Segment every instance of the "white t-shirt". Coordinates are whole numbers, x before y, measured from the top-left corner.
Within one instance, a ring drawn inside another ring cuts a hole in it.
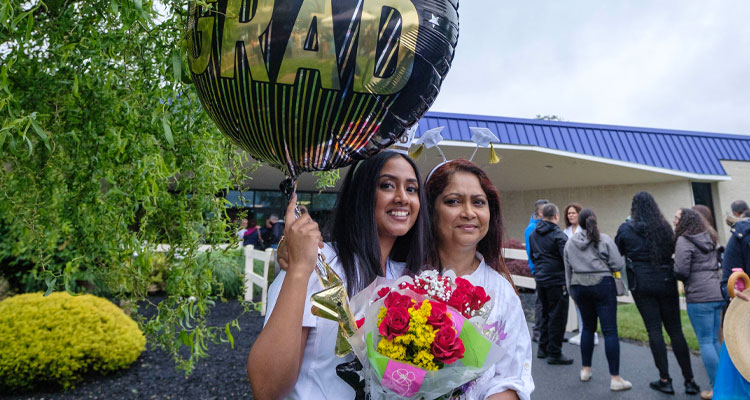
[[[519,297],[509,282],[496,271],[489,267],[485,262],[481,254],[477,252],[476,256],[480,261],[480,265],[473,273],[462,277],[475,285],[482,286],[491,298],[492,307],[484,329],[494,329],[497,334],[495,341],[499,346],[507,348],[507,353],[512,354],[512,357],[503,358],[476,380],[468,384],[463,399],[484,399],[493,394],[500,393],[506,390],[514,390],[521,400],[528,400],[535,386],[531,375],[531,364],[532,360],[531,341],[527,325]]]
[[[308,283],[302,323],[302,327],[309,327],[300,373],[294,389],[287,398],[292,399],[352,399],[356,396],[353,388],[336,375],[336,366],[354,359],[351,354],[343,358],[335,357],[335,346],[338,330],[338,323],[330,320],[314,316],[311,312],[310,296],[323,289],[316,274],[313,272]],[[267,311],[264,327],[272,313],[280,291],[286,272],[282,270],[268,289]],[[327,262],[342,279],[346,283],[346,277],[338,257],[332,246],[326,244],[323,250]],[[393,279],[401,276],[406,264],[388,260],[386,269],[387,277]]]
[[[244,237],[244,235],[247,230],[248,229],[244,228],[236,232],[236,235],[240,241],[242,241]]]

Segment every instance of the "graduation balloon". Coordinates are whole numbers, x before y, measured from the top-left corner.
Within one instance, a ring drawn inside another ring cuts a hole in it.
[[[434,101],[451,64],[458,35],[458,0],[206,0],[190,4],[187,31],[188,59],[193,81],[204,108],[223,133],[257,159],[284,170],[289,177],[296,178],[301,172],[339,168],[355,160],[365,158],[392,144],[409,126],[419,120]]]

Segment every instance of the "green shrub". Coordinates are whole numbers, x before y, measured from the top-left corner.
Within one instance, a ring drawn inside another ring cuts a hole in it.
[[[207,262],[219,284],[212,286],[212,295],[221,295],[226,298],[236,298],[244,295],[245,286],[244,283],[244,256],[241,248],[224,252],[220,251],[216,251],[201,253],[196,260],[199,263]]]
[[[166,256],[162,253],[155,253],[151,255],[149,262],[152,264],[152,271],[150,275],[149,293],[162,293],[165,291],[166,283],[166,277],[168,276],[169,268],[172,266]]]
[[[16,392],[30,389],[38,385],[58,385],[67,390],[82,379],[83,375],[92,371],[106,373],[130,366],[145,348],[145,337],[135,322],[108,300],[90,295],[72,296],[64,292],[55,292],[46,297],[41,293],[22,294],[0,301],[0,392]]]

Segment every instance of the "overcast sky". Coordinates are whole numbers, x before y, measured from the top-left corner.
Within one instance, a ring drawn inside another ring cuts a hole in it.
[[[536,1],[468,0],[460,2],[460,37],[453,64],[432,111],[440,111],[525,118],[555,114],[569,121],[712,132],[750,134],[750,0],[707,1],[691,0],[648,1],[644,0],[542,0]]]

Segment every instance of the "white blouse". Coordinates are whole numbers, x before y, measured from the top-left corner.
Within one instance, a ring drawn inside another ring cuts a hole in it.
[[[500,346],[506,348],[511,357],[503,358],[476,380],[466,385],[463,399],[484,399],[494,394],[510,390],[515,391],[521,400],[528,400],[534,388],[531,366],[532,358],[531,341],[527,324],[519,297],[509,282],[501,275],[486,264],[482,255],[478,252],[476,256],[480,261],[480,265],[473,273],[462,277],[475,285],[482,286],[491,298],[490,302],[492,306],[484,330],[495,330],[496,336],[494,340]]]
[[[336,375],[336,366],[354,359],[352,354],[342,358],[335,356],[335,346],[339,323],[330,320],[314,316],[311,312],[310,296],[323,289],[316,274],[313,272],[308,283],[302,322],[302,327],[309,327],[300,373],[294,389],[287,398],[292,399],[352,399],[356,396],[353,388]],[[273,311],[285,276],[285,271],[281,271],[269,288],[267,310],[264,327]],[[326,244],[323,250],[327,262],[346,283],[345,273],[337,255],[332,246]],[[392,279],[400,277],[405,267],[404,263],[388,261],[386,270],[387,278]]]
[[[563,231],[569,239],[570,238],[574,235],[574,234],[580,230],[580,226],[577,226],[576,230],[574,232],[573,228],[574,229],[573,225],[566,227]]]

